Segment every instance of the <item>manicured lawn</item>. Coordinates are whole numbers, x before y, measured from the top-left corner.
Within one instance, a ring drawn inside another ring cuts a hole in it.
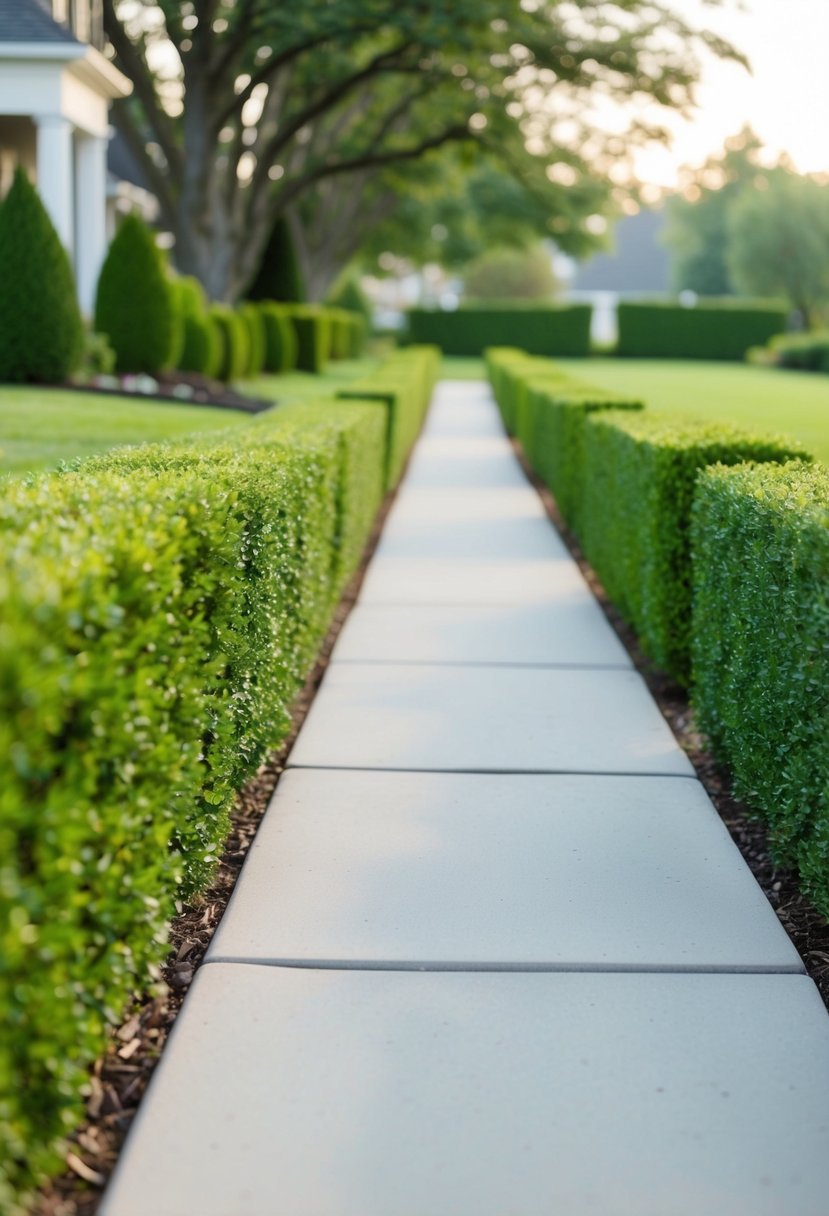
[[[235,386],[239,391],[248,395],[271,400],[279,404],[335,395],[338,390],[372,370],[380,360],[372,357],[365,357],[358,360],[342,360],[329,363],[324,374],[318,375],[302,372],[294,372],[283,375],[266,375],[240,382]]]
[[[693,361],[594,359],[562,359],[556,361],[576,375],[598,386],[628,394],[640,394],[651,408],[672,412],[681,417],[725,420],[757,430],[786,434],[796,438],[821,461],[829,464],[829,376],[736,364]]]
[[[92,393],[0,385],[0,473],[22,473],[55,467],[58,463],[104,451],[118,445],[168,439],[200,432],[242,425],[249,420],[249,415],[237,411],[167,403],[158,403]]]
[[[479,358],[450,356],[443,356],[440,375],[442,379],[455,380],[471,380],[484,379],[486,375],[486,369],[483,359]]]

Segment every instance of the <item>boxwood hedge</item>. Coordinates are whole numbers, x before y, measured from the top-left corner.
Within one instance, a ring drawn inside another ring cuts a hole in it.
[[[586,356],[590,353],[592,309],[590,305],[513,305],[499,307],[463,307],[455,311],[413,309],[408,314],[409,335],[413,342],[438,345],[446,355],[478,356],[494,344],[520,344],[522,349],[537,355],[556,356]]]
[[[618,356],[638,357],[686,358],[742,360],[749,348],[764,344],[773,336],[786,328],[788,310],[785,305],[766,302],[715,300],[701,300],[693,307],[661,302],[621,302],[618,307]]]
[[[347,389],[339,390],[338,397],[342,399],[370,399],[384,402],[387,413],[386,466],[386,487],[393,488],[401,475],[409,452],[421,428],[439,369],[440,353],[435,347],[411,347],[396,352],[369,375],[354,382]]]
[[[177,901],[207,883],[226,833],[232,793],[287,731],[290,706],[330,620],[338,590],[353,571],[382,492],[385,463],[385,414],[376,404],[330,402],[272,412],[200,449],[184,444],[123,450],[82,463],[73,470],[6,485],[0,497],[0,750],[6,761],[0,788],[0,1160],[0,1211],[15,1212],[27,1188],[59,1164],[56,1145],[78,1116],[88,1068],[134,993],[146,990],[165,955],[165,929]]]
[[[732,465],[743,462],[783,462],[806,454],[790,441],[756,435],[722,424],[676,422],[669,416],[615,411],[591,417],[584,431],[585,472],[581,500],[580,539],[608,594],[637,631],[644,650],[662,668],[684,683],[690,677],[691,597],[690,514],[698,472],[712,464]]]
[[[829,916],[829,470],[819,465],[792,463],[786,465],[708,469],[700,479],[692,519],[693,573],[693,700],[700,725],[734,775],[737,792],[761,812],[770,824],[772,845],[779,859],[798,867],[805,886],[823,914]]]

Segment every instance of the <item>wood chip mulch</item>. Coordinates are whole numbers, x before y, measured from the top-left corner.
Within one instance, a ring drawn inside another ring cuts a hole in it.
[[[66,1172],[41,1191],[31,1216],[94,1216],[128,1130],[185,995],[228,902],[246,854],[284,768],[285,761],[324,674],[336,638],[357,597],[368,564],[393,501],[389,495],[379,517],[361,568],[343,599],[316,666],[296,704],[291,735],[238,795],[229,840],[214,882],[198,904],[182,909],[172,926],[170,955],[164,973],[162,995],[138,1001],[114,1036],[107,1053],[93,1068],[85,1123],[72,1137],[66,1157]],[[653,666],[639,650],[634,633],[609,602],[603,588],[562,519],[552,497],[528,467],[518,447],[515,453],[591,588],[673,730],[730,833],[798,951],[829,1009],[829,925],[800,892],[794,873],[777,868],[769,854],[765,826],[732,796],[728,772],[713,759],[695,728],[686,692]]]

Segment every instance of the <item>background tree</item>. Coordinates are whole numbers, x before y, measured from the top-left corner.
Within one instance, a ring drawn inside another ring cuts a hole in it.
[[[669,199],[666,208],[666,225],[663,239],[671,254],[671,281],[674,291],[691,290],[703,296],[733,295],[734,289],[728,263],[728,214],[733,201],[745,192],[766,183],[770,172],[758,159],[763,144],[748,126],[727,141],[722,152],[708,159],[701,168],[685,170],[681,186],[682,193]]]
[[[559,287],[552,268],[550,254],[542,247],[537,245],[528,249],[492,249],[482,254],[467,267],[463,277],[464,297],[469,300],[482,301],[495,301],[512,299],[535,300],[551,300]]]
[[[547,167],[576,158],[600,168],[638,140],[658,134],[639,112],[644,102],[679,108],[690,105],[699,68],[695,52],[704,44],[719,54],[732,53],[724,43],[706,31],[694,31],[661,0],[549,0],[547,4],[504,0],[421,0],[331,0],[291,6],[259,0],[104,0],[106,28],[119,66],[134,83],[134,97],[115,106],[113,116],[158,197],[163,222],[174,235],[177,268],[200,278],[213,298],[233,300],[252,280],[273,225],[329,180],[414,162],[431,150],[475,140],[500,151],[533,155]],[[632,117],[627,131],[600,139],[587,101],[593,93],[625,101]],[[343,199],[356,193],[360,177],[340,191]]]
[[[744,192],[733,204],[728,215],[728,245],[727,264],[736,291],[750,295],[785,298],[799,313],[807,328],[821,317],[829,319],[829,182],[780,170],[770,176],[765,189]]]

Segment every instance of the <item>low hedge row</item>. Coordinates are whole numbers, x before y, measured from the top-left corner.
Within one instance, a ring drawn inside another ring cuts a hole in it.
[[[415,346],[396,351],[374,371],[337,393],[340,399],[376,400],[384,403],[387,413],[386,458],[386,485],[389,489],[397,482],[403,470],[410,450],[421,428],[439,370],[441,354],[437,348],[428,346]]]
[[[528,357],[515,349],[495,348],[487,351],[487,364],[491,381],[507,432],[520,441],[529,463],[555,496],[563,517],[574,531],[578,531],[581,499],[586,476],[584,468],[585,429],[588,417],[595,412],[610,410],[642,410],[643,402],[622,397],[591,386],[565,373],[550,360]]]
[[[781,304],[702,300],[692,307],[656,302],[620,302],[617,311],[618,335],[616,352],[619,356],[724,360],[742,360],[749,348],[763,344],[786,327],[788,309]]]
[[[723,424],[693,423],[677,424],[672,418],[649,412],[611,412],[593,416],[584,429],[584,468],[578,529],[583,548],[609,595],[638,634],[643,649],[660,667],[687,685],[690,678],[691,622],[691,552],[689,524],[698,472],[713,464],[732,465],[748,462],[783,462],[805,455],[799,447],[785,441],[757,436]]]
[[[509,428],[523,433],[529,459],[559,498],[608,594],[635,627],[644,648],[662,668],[691,685],[697,721],[719,757],[731,767],[737,792],[769,820],[771,845],[780,862],[798,867],[804,887],[822,912],[829,917],[829,471],[790,441],[757,436],[721,424],[681,423],[648,411],[586,409],[574,401],[566,408],[555,405],[555,394],[576,394],[577,385],[564,385],[553,364],[548,367],[550,382],[525,394],[530,422],[521,419],[522,399],[515,382],[538,383],[544,363],[512,349],[488,352],[492,383]]]
[[[824,330],[804,333],[787,333],[774,335],[766,347],[749,349],[748,357],[751,362],[790,369],[829,373],[829,331]]]
[[[6,485],[0,502],[0,753],[8,759],[0,791],[0,1164],[0,1211],[15,1212],[27,1187],[59,1165],[55,1144],[78,1117],[89,1066],[134,993],[144,990],[165,956],[165,931],[176,902],[207,883],[226,834],[232,794],[288,730],[290,707],[328,626],[339,591],[354,569],[382,494],[386,467],[386,416],[376,402],[329,402],[271,412],[200,449],[184,444],[123,450],[83,463],[73,470]]]
[[[737,793],[763,813],[771,828],[771,843],[780,861],[798,866],[804,886],[824,915],[829,916],[829,469],[797,463],[789,465],[710,469],[700,478],[692,519],[694,602],[693,625],[694,704],[699,723],[735,776]]]
[[[547,306],[529,306],[513,305],[508,307],[464,307],[454,311],[414,309],[408,313],[408,331],[411,342],[437,345],[447,355],[480,356],[486,348],[498,344],[517,344],[532,355],[585,356],[590,354],[592,310],[591,305]]]
[[[691,556],[689,538],[689,522],[695,482],[700,469],[712,464],[807,459],[805,451],[789,441],[758,436],[722,424],[676,423],[644,409],[641,401],[616,397],[567,377],[550,361],[530,357],[513,349],[496,348],[486,352],[491,379],[507,430],[521,441],[528,463],[551,490],[566,522],[578,537],[608,593],[638,633],[644,650],[664,669],[685,683],[690,677]]]

